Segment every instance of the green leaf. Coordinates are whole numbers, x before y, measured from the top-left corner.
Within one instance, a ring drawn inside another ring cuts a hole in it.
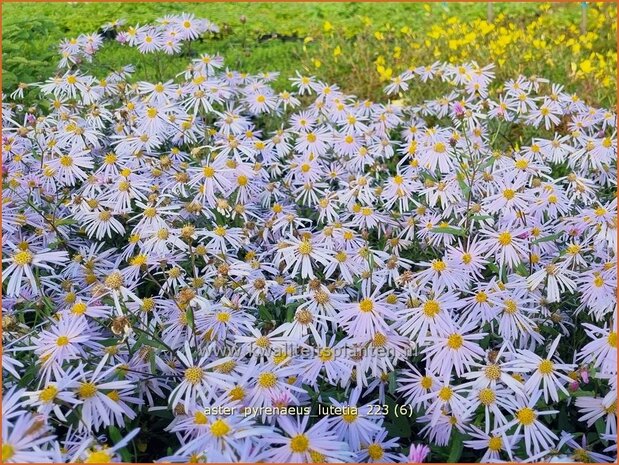
[[[62,219],[56,222],[56,226],[72,225],[77,223],[77,221],[75,219],[71,218],[64,218],[66,219]]]
[[[463,437],[461,433],[455,430],[454,434],[454,438],[452,439],[452,443],[449,455],[447,461],[449,463],[458,463],[463,451]]]
[[[588,391],[581,389],[579,389],[571,393],[571,397],[592,397],[596,394],[592,391]]]
[[[515,268],[516,273],[522,276],[527,276],[529,275],[528,271],[526,267],[523,263],[519,263]]]
[[[152,339],[151,339],[150,335],[139,328],[138,329],[137,327],[133,330],[142,335],[143,336],[138,339],[138,343],[140,341],[144,344],[153,347],[164,350],[168,350],[168,349],[165,344],[164,344],[159,341]],[[137,343],[136,341],[136,345],[137,347]]]
[[[119,443],[122,439],[122,436],[119,430],[114,426],[110,426],[108,429],[109,435],[112,440],[115,444]],[[127,452],[126,446],[118,450],[124,462],[132,462],[132,457],[128,450]]]
[[[534,240],[530,243],[535,244],[546,242],[553,241],[559,238],[562,234],[561,232],[553,234]]]
[[[461,190],[466,197],[470,192],[470,188],[463,179],[458,179],[458,183]]]
[[[606,424],[604,419],[602,417],[595,422],[595,427],[599,435],[602,436],[604,433],[605,435],[606,428]]]
[[[296,308],[294,307],[296,306],[289,305],[288,307],[287,305],[286,316],[286,322],[292,322],[294,318]]]
[[[260,306],[262,307],[259,307],[259,316],[261,320],[266,321],[273,321],[274,319],[273,315],[272,314],[268,308],[264,306]]]
[[[188,325],[192,330],[192,333],[195,333],[195,325],[193,308],[189,304],[187,307],[186,314]]]
[[[408,416],[396,416],[396,403],[391,396],[386,396],[385,403],[388,407],[388,419],[390,420],[385,423],[385,427],[391,436],[396,436],[405,439],[411,436],[411,429]]]
[[[453,234],[451,235],[463,236],[467,233],[466,232],[465,230],[460,228],[454,227],[448,226],[450,227],[436,227],[431,230],[432,232],[436,233]]]
[[[388,378],[388,390],[390,394],[394,394],[397,388],[396,375],[395,371],[393,371],[389,373]]]

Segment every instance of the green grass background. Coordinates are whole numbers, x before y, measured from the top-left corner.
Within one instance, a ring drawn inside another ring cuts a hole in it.
[[[62,39],[96,31],[103,23],[123,18],[130,24],[144,24],[169,13],[191,12],[200,17],[206,17],[220,26],[222,32],[213,39],[196,44],[195,51],[221,53],[231,68],[249,72],[266,71],[282,71],[281,85],[296,69],[303,69],[303,38],[320,31],[326,20],[349,31],[362,30],[362,16],[370,17],[376,26],[410,27],[421,32],[441,19],[442,14],[454,15],[464,20],[487,17],[487,3],[436,3],[429,14],[420,3],[134,3],[5,3],[2,8],[3,91],[10,91],[20,82],[42,81],[53,74],[58,57],[57,46]],[[147,70],[149,66],[139,66],[144,58],[134,49],[113,44],[105,46],[96,57],[96,63],[105,63],[114,68],[130,63],[138,65],[137,79],[154,79]],[[493,5],[495,15],[503,13],[524,24],[538,13],[538,3],[498,3]],[[580,15],[580,5],[576,3],[559,7],[556,13],[562,21],[578,23]],[[169,78],[183,69],[187,62],[187,57],[166,57],[163,77]],[[108,70],[101,66],[93,66],[89,70],[101,78]],[[315,74],[320,75],[320,70],[312,70]],[[242,25],[241,16],[247,19]],[[309,42],[310,49],[316,45]]]

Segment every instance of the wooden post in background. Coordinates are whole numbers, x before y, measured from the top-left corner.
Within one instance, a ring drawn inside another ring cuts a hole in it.
[[[487,5],[487,21],[488,23],[492,23],[494,19],[494,11],[493,4],[492,2],[488,2]]]
[[[581,22],[580,26],[581,34],[582,35],[586,34],[587,30],[587,6],[588,8],[587,2],[582,2],[581,5]]]

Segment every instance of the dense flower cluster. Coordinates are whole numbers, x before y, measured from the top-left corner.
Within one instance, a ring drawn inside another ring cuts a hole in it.
[[[420,461],[456,441],[476,460],[546,460],[564,454],[575,460],[609,462],[616,456],[616,132],[616,115],[593,107],[540,78],[515,77],[493,98],[487,92],[494,75],[493,66],[436,64],[411,69],[393,79],[385,91],[392,95],[437,79],[452,86],[451,94],[413,106],[372,103],[304,74],[290,79],[294,90],[278,92],[270,86],[277,73],[253,75],[225,69],[222,56],[201,55],[172,81],[131,83],[131,66],[98,80],[76,65],[92,58],[104,39],[96,34],[63,44],[58,75],[40,85],[43,104],[37,109],[3,101],[3,462],[109,462],[146,456],[167,461],[372,462]],[[155,25],[124,29],[121,23],[109,25],[118,41],[148,52],[174,53],[215,26],[207,21],[186,15],[164,18]],[[394,413],[408,412],[405,430]]]

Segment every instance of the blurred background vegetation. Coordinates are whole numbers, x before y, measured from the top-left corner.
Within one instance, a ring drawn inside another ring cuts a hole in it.
[[[617,59],[616,28],[617,6],[612,3],[472,3],[106,3],[6,3],[2,4],[3,92],[12,91],[19,82],[42,81],[54,74],[58,59],[57,46],[61,39],[97,31],[103,23],[122,18],[130,25],[144,24],[169,13],[190,12],[215,22],[221,29],[220,33],[192,45],[192,53],[221,53],[230,68],[248,72],[269,71],[282,72],[274,87],[283,88],[296,69],[339,84],[344,90],[364,98],[383,99],[382,89],[388,79],[409,67],[440,61],[460,62],[475,60],[481,65],[497,63],[499,80],[515,77],[518,73],[541,76],[565,85],[567,90],[576,93],[591,104],[612,107],[616,106],[616,65]],[[136,79],[155,79],[151,72],[156,57],[140,55],[136,49],[110,43],[101,50],[86,70],[101,78],[111,69],[132,63],[137,66]],[[171,78],[185,67],[190,56],[165,57],[166,66],[162,78]]]

